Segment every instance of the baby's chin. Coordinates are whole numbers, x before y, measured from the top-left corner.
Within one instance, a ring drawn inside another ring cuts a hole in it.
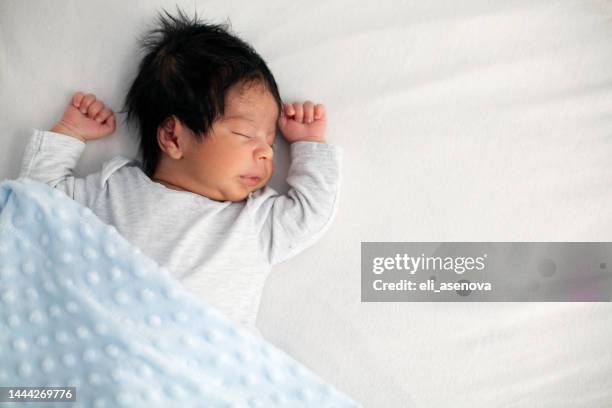
[[[237,191],[233,191],[225,195],[224,200],[235,202],[239,202],[245,200],[249,197],[250,193],[253,193],[262,189],[266,187],[267,182],[252,187],[237,189]]]

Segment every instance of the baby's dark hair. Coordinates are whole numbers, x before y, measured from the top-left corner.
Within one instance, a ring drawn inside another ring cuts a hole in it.
[[[145,54],[139,65],[138,73],[126,96],[123,109],[127,114],[127,121],[136,118],[139,128],[143,170],[151,178],[160,160],[161,150],[157,141],[157,128],[169,117],[174,115],[193,132],[198,141],[207,135],[214,122],[225,115],[225,96],[228,89],[235,84],[260,84],[276,99],[280,112],[283,107],[275,79],[261,56],[248,44],[228,31],[228,24],[212,24],[201,22],[196,13],[192,21],[178,8],[178,16],[174,17],[164,10],[165,16],[159,14],[159,27],[147,32],[140,41]]]

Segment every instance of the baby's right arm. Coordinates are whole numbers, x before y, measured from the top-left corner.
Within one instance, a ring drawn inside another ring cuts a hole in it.
[[[115,121],[114,114],[111,109],[106,108],[102,102],[97,100],[94,94],[85,94],[78,92],[73,95],[71,103],[67,106],[61,119],[51,130],[52,132],[64,134],[78,139],[84,142],[88,140],[92,140],[104,137],[113,133],[115,129]]]
[[[115,121],[113,112],[95,99],[94,95],[77,92],[73,97],[62,118],[49,132],[36,129],[25,150],[19,177],[27,177],[47,184],[64,192],[69,196],[77,201],[87,205],[88,199],[99,187],[100,173],[95,173],[83,179],[74,177],[73,171],[85,147],[85,141],[99,138],[111,134],[115,128]]]

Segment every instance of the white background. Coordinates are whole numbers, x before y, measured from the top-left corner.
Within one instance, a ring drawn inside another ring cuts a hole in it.
[[[230,19],[232,30],[255,47],[275,74],[283,99],[288,102],[310,100],[326,104],[329,116],[328,139],[345,150],[340,208],[334,224],[322,240],[299,256],[276,267],[267,282],[258,320],[259,329],[271,341],[366,407],[612,407],[612,309],[608,303],[360,303],[360,241],[612,241],[612,112],[612,4],[608,1],[486,0],[444,1],[214,1],[178,1],[182,8],[215,23]],[[33,128],[49,129],[59,118],[74,91],[93,92],[113,109],[119,111],[139,61],[137,37],[153,23],[161,6],[175,13],[175,1],[5,1],[0,2],[0,180],[17,176],[23,150]],[[84,177],[114,155],[135,156],[137,149],[135,130],[126,128],[119,114],[119,128],[111,138],[88,143],[76,174]],[[287,167],[286,144],[277,159],[281,165],[272,185],[282,190]]]

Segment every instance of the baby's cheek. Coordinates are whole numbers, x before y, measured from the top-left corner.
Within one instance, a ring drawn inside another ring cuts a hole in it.
[[[269,177],[267,181],[268,183],[272,178],[274,173],[275,167],[274,162],[271,162],[270,167],[270,172]]]

